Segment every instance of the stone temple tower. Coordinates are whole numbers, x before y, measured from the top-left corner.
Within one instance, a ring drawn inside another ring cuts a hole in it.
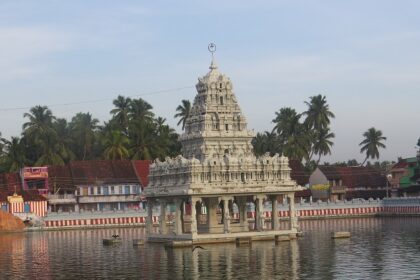
[[[296,234],[298,228],[294,207],[294,192],[302,189],[290,177],[291,170],[288,163],[288,158],[277,154],[273,156],[267,154],[258,158],[254,155],[251,142],[254,134],[248,130],[246,118],[242,113],[233,90],[233,85],[230,79],[219,71],[213,57],[208,74],[199,78],[196,87],[197,91],[190,114],[186,121],[185,130],[180,139],[182,146],[182,154],[174,158],[167,157],[164,162],[156,159],[150,167],[149,184],[145,190],[145,195],[147,199],[148,217],[147,229],[149,241],[190,241],[196,243],[218,240],[229,240],[240,237],[273,238],[282,234]],[[288,229],[280,229],[277,204],[280,199],[289,203],[290,225]],[[158,233],[154,232],[152,225],[154,205],[159,205],[160,212],[159,217],[160,226]],[[272,210],[271,226],[267,227],[265,222],[266,212],[264,208],[264,202],[270,202]],[[175,211],[173,227],[168,227],[168,216],[166,212],[169,203]],[[248,204],[254,204],[255,210],[254,220],[249,224],[247,209]],[[184,210],[188,208],[192,210],[187,216]],[[234,208],[239,212],[232,216]]]
[[[242,113],[233,90],[233,85],[230,79],[219,71],[213,57],[210,67],[210,71],[204,76],[199,78],[196,86],[197,94],[194,100],[190,115],[186,122],[185,130],[180,139],[182,146],[182,153],[184,157],[189,158],[195,157],[201,161],[205,161],[206,159],[219,158],[227,154],[236,158],[242,158],[252,156],[252,146],[251,141],[254,136],[252,132],[247,129],[247,122],[245,117]]]

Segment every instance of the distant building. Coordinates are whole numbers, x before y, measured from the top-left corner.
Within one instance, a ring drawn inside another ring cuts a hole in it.
[[[391,183],[393,190],[398,191],[398,196],[418,196],[420,193],[420,151],[417,157],[414,157],[403,159],[394,165],[390,171],[392,176]]]
[[[318,166],[318,168],[313,172],[309,178],[309,183],[311,187],[312,194],[314,199],[320,199],[325,200],[329,199],[333,201],[338,200],[357,198],[381,198],[386,197],[387,180],[385,175],[371,167],[360,167],[362,166],[350,167],[324,166]],[[325,186],[324,188],[316,186]]]
[[[49,177],[50,192],[49,199],[51,211],[96,211],[119,210],[143,208],[144,200],[142,194],[143,190],[147,183],[147,177],[150,161],[113,160],[92,160],[90,161],[74,161],[65,166],[57,166],[49,167],[50,172]]]

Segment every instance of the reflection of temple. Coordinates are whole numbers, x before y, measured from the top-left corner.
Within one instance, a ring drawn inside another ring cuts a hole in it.
[[[268,238],[283,234],[292,234],[297,232],[297,220],[294,209],[294,192],[301,189],[290,177],[290,170],[287,157],[276,155],[257,158],[253,154],[251,141],[254,135],[247,128],[246,118],[242,115],[240,107],[232,90],[233,86],[229,78],[220,73],[213,59],[208,73],[200,79],[196,86],[197,92],[190,115],[187,119],[184,133],[181,137],[183,155],[173,158],[168,158],[163,162],[156,160],[151,166],[149,176],[149,184],[146,190],[148,209],[149,240],[191,240],[195,243],[218,240],[225,241],[239,237]],[[277,205],[279,199],[288,200],[291,213],[288,229],[280,230]],[[152,210],[155,205],[161,205],[159,234],[153,234],[151,228]],[[265,201],[271,201],[273,216],[271,226],[264,225],[264,205]],[[174,205],[175,212],[174,229],[168,229],[166,208],[169,204]],[[248,225],[247,203],[254,203],[256,211],[254,228]],[[185,205],[191,205],[190,221],[187,226],[184,213]],[[232,210],[239,212],[239,219],[233,221]]]

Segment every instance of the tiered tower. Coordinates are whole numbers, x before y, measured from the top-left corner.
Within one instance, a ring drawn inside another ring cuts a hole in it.
[[[229,77],[219,72],[218,68],[213,58],[207,74],[199,79],[196,86],[197,94],[194,100],[190,115],[186,122],[185,130],[180,139],[182,146],[182,153],[185,158],[196,158],[203,162],[208,159],[219,158],[227,154],[236,158],[241,158],[253,156],[251,141],[255,134],[247,129],[247,122],[245,117],[242,113],[233,90],[233,85]]]

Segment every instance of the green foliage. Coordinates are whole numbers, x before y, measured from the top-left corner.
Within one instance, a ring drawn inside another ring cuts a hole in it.
[[[386,141],[387,138],[382,135],[382,131],[381,130],[377,130],[373,127],[371,128],[370,128],[363,134],[364,138],[362,142],[358,145],[362,147],[361,148],[360,152],[362,153],[366,153],[366,155],[365,159],[361,165],[365,165],[364,164],[368,158],[373,158],[371,159],[379,158],[379,148],[386,148],[385,144],[383,144],[383,141]]]
[[[78,113],[72,117],[69,123],[64,119],[56,118],[46,106],[35,106],[24,114],[25,122],[22,128],[22,137],[13,137],[9,140],[1,138],[0,143],[0,172],[14,172],[26,165],[61,165],[73,160],[104,159],[153,159],[157,157],[162,159],[167,156],[174,156],[180,153],[181,148],[178,138],[178,134],[166,124],[166,120],[160,117],[156,118],[152,111],[153,107],[143,99],[133,99],[119,96],[113,102],[115,108],[110,111],[111,119],[102,125],[89,113]]]
[[[182,124],[182,130],[186,129],[185,128],[186,121],[190,114],[191,108],[191,104],[189,100],[182,100],[181,102],[182,104],[177,107],[176,110],[177,113],[174,116],[174,118],[179,118],[179,120],[177,124],[178,125]]]
[[[272,132],[258,133],[252,142],[256,154],[261,155],[267,152],[271,154],[277,153],[286,155],[291,159],[302,161],[304,158],[306,162],[305,167],[308,170],[314,170],[319,163],[323,155],[331,154],[332,141],[335,136],[329,129],[330,119],[336,117],[329,109],[325,96],[319,95],[310,97],[310,101],[305,103],[308,107],[307,111],[300,114],[294,109],[289,107],[285,107],[276,112],[273,120],[274,126]],[[313,155],[318,155],[317,161],[312,161]],[[301,120],[306,115],[306,119]]]

